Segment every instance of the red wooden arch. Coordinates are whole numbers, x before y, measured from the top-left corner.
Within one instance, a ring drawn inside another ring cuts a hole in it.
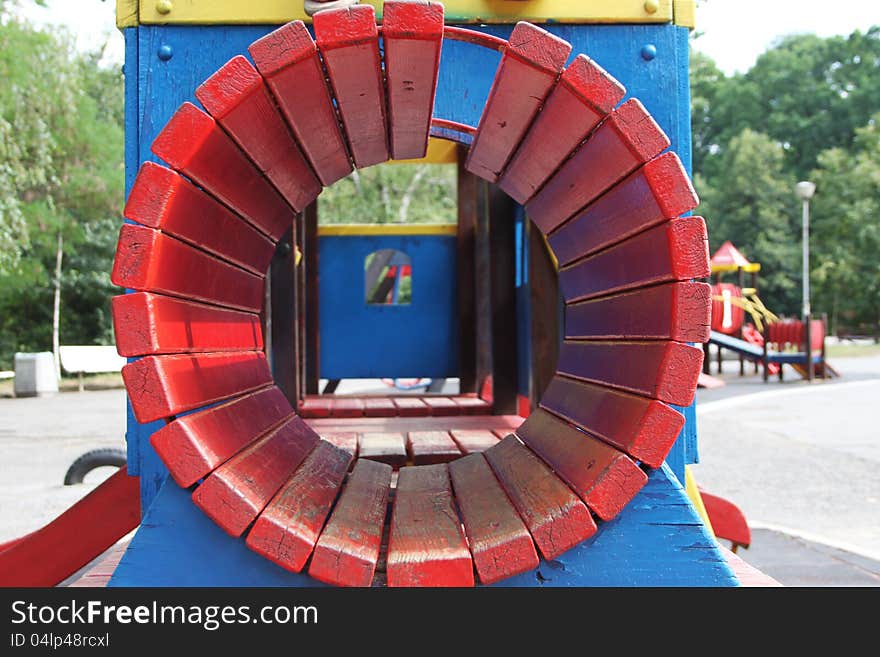
[[[568,62],[571,45],[532,24],[518,23],[508,42],[444,25],[441,4],[387,1],[381,28],[370,5],[320,12],[314,18],[315,41],[301,22],[288,23],[250,46],[255,66],[243,57],[233,58],[195,92],[206,111],[186,102],[153,142],[152,151],[169,166],[144,163],[129,197],[118,246],[112,281],[136,292],[113,299],[117,348],[123,356],[142,357],[123,368],[125,382],[137,421],[167,420],[151,442],[179,485],[194,488],[193,501],[225,531],[281,566],[334,584],[367,586],[373,581],[392,480],[392,466],[353,457],[309,428],[274,385],[265,359],[259,319],[266,269],[275,245],[294,217],[326,187],[358,167],[424,155],[430,133],[473,136],[466,163],[469,170],[499,185],[524,206],[555,252],[566,305],[566,335],[557,372],[537,410],[515,432],[489,447],[453,462],[402,467],[395,485],[387,559],[387,583],[392,586],[490,583],[536,567],[539,554],[550,560],[594,534],[599,523],[613,518],[646,483],[646,469],[659,467],[684,424],[683,416],[667,404],[688,404],[694,397],[703,352],[684,343],[708,339],[710,308],[709,286],[692,280],[710,274],[704,220],[681,216],[696,207],[697,197],[666,136],[636,99],[623,102],[624,89],[584,54]],[[443,38],[466,40],[500,50],[503,56],[477,129],[431,117]]]

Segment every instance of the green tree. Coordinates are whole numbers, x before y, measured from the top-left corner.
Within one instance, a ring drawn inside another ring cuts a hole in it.
[[[819,166],[812,174],[818,188],[812,203],[811,224],[811,282],[813,286],[814,306],[830,313],[831,330],[843,332],[860,332],[867,329],[876,336],[880,334],[880,208],[880,111],[867,125],[856,131],[853,149],[831,148],[818,155]]]
[[[747,258],[762,265],[759,293],[766,305],[777,314],[792,314],[797,312],[799,283],[798,271],[800,234],[795,226],[795,204],[792,191],[795,179],[784,170],[784,150],[782,145],[763,134],[747,128],[731,140],[721,158],[720,165],[724,174],[721,180],[711,181],[700,175],[695,176],[695,186],[702,201],[698,211],[706,218],[712,253],[726,240],[731,240]]]
[[[75,52],[70,38],[62,32],[40,31],[15,17],[7,1],[0,9],[5,12],[0,23],[0,244],[0,367],[9,367],[13,351],[43,349],[60,342],[95,343],[106,341],[109,335],[109,273],[123,197],[123,113],[121,72],[97,67],[99,53],[84,55]]]

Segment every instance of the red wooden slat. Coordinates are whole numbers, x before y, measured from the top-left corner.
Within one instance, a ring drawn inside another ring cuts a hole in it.
[[[258,350],[263,348],[262,330],[259,315],[221,308],[145,292],[138,292],[114,297],[111,302],[117,350],[120,355],[128,357],[153,354],[172,353]]]
[[[598,385],[578,381],[557,375],[551,381],[541,398],[541,406],[561,417],[566,419],[651,467],[655,468],[660,466],[671,448],[684,424],[684,418],[679,412],[660,402]]]
[[[667,339],[692,342],[705,342],[709,339],[711,310],[710,285],[699,282],[682,282],[655,286],[584,302],[568,304],[565,309],[566,338],[597,339]]]
[[[371,585],[378,560],[390,489],[392,468],[386,464],[361,459],[357,461],[353,470],[344,486],[342,493],[316,545],[309,568],[309,574],[320,581],[334,585],[366,587]]]
[[[457,503],[461,513],[475,567],[481,582],[487,584],[536,568],[539,562],[535,546],[527,529],[502,488],[482,454],[473,454],[459,459],[449,465],[449,469]]]
[[[383,35],[391,153],[393,159],[423,158],[427,150],[428,136],[433,109],[444,29],[444,5],[434,2],[388,1],[383,5]]]
[[[398,415],[398,411],[396,406],[392,400],[388,398],[364,398],[364,415],[368,417],[393,417]]]
[[[333,399],[330,411],[331,417],[347,418],[360,417],[364,415],[364,401],[360,398],[348,398],[342,397]]]
[[[266,271],[274,253],[274,244],[262,234],[231,211],[172,170],[152,162],[144,162],[139,171],[125,206],[124,216],[143,225],[161,230],[262,276]]]
[[[386,572],[388,587],[421,586],[474,586],[473,562],[453,503],[452,493],[447,464],[404,467],[399,474],[391,520]]]
[[[455,404],[459,406],[463,415],[478,415],[490,413],[493,405],[485,400],[475,397],[456,396],[452,398]]]
[[[703,349],[675,342],[603,342],[563,341],[558,360],[558,372],[572,377],[616,387],[672,404],[687,406],[692,403],[703,360]]]
[[[260,74],[245,57],[238,55],[229,61],[196,89],[195,96],[252,160],[294,209],[301,211],[318,196],[322,187],[274,104]]]
[[[450,416],[462,414],[464,408],[451,399],[446,397],[425,397],[421,399],[430,409],[430,415],[437,416]]]
[[[232,536],[240,536],[317,444],[320,438],[298,417],[294,416],[260,440],[235,456],[213,472],[193,493],[193,501],[200,508],[219,526]]]
[[[187,102],[180,107],[155,139],[151,147],[153,153],[167,162],[172,168],[183,173],[235,211],[274,241],[278,240],[293,223],[293,211],[271,184],[264,178],[255,166],[208,114]]]
[[[591,204],[582,212],[548,236],[550,246],[561,265],[565,265],[670,219],[675,218],[695,208],[698,203],[698,198],[677,155],[672,152],[666,152],[652,160]]]
[[[397,415],[400,417],[419,417],[431,415],[431,408],[420,399],[415,397],[394,397],[392,399],[397,409]]]
[[[282,392],[274,385],[220,405],[179,418],[153,433],[149,441],[180,487],[187,488],[206,476],[217,467],[293,414],[290,404]]]
[[[261,277],[229,264],[156,230],[133,224],[125,224],[121,228],[111,279],[115,285],[137,290],[163,293],[259,313],[263,302],[263,281]]]
[[[301,572],[314,547],[353,458],[352,454],[325,441],[320,441],[288,481],[276,495],[259,516],[247,536],[246,543],[249,548],[291,572]]]
[[[543,462],[513,436],[508,436],[484,454],[509,498],[528,528],[537,547],[546,559],[553,559],[593,535],[597,527],[587,507]]]
[[[254,351],[193,355],[147,356],[122,367],[122,374],[135,416],[140,424],[168,417],[262,387],[273,382],[264,353]]]
[[[469,171],[491,182],[496,182],[528,129],[563,68],[572,48],[569,43],[530,23],[519,22],[514,28],[502,57],[465,165]]]
[[[639,234],[601,252],[559,269],[559,284],[566,302],[581,300],[647,285],[709,276],[708,238],[704,221],[701,217],[683,217],[666,223]]]
[[[355,432],[320,432],[321,438],[341,449],[349,452],[353,457],[357,457],[358,453],[358,434]]]
[[[127,467],[123,467],[45,526],[17,540],[6,543],[0,554],[0,581],[3,587],[54,587],[84,567],[137,527],[140,522],[140,478],[127,475]]]
[[[637,99],[630,99],[614,111],[548,181],[526,206],[530,217],[544,234],[549,233],[639,166],[657,155],[671,144],[668,138]]]
[[[367,432],[359,434],[358,445],[359,458],[373,460],[389,464],[396,468],[404,466],[407,460],[406,442],[403,433],[383,432]]]
[[[542,409],[538,409],[516,430],[516,435],[551,467],[569,485],[597,516],[605,520],[615,517],[647,482],[647,475],[628,456],[597,438],[585,433]]]
[[[389,160],[387,127],[385,112],[385,91],[374,8],[368,5],[359,5],[351,7],[318,12],[312,19],[316,38],[330,80],[355,164],[359,169]]]
[[[249,51],[304,152],[323,185],[328,186],[349,174],[352,170],[346,144],[333,106],[316,45],[303,22],[294,20],[251,44]]]
[[[326,418],[330,417],[332,406],[333,408],[333,399],[328,397],[306,397],[300,404],[299,411],[302,417],[311,418]]]
[[[507,168],[499,183],[500,187],[519,203],[524,203],[531,198],[567,157],[620,101],[625,93],[624,87],[584,54],[577,56],[562,74],[558,83],[548,97],[541,111]]]
[[[483,452],[498,443],[499,439],[492,431],[486,430],[478,430],[454,429],[449,432],[463,454],[469,454],[477,452]]]
[[[414,465],[427,465],[448,462],[456,459],[463,455],[447,431],[412,431],[407,433],[407,449]]]

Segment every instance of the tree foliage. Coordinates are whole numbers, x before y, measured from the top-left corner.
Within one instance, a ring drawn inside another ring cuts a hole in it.
[[[760,57],[748,72],[726,77],[708,56],[692,51],[691,76],[695,183],[703,201],[698,211],[706,217],[713,250],[728,238],[748,257],[762,264],[760,291],[769,308],[780,314],[799,314],[801,298],[801,208],[792,188],[797,180],[810,179],[818,185],[811,207],[811,300],[814,313],[829,312],[834,327],[842,331],[872,330],[880,334],[880,279],[877,262],[880,216],[878,180],[880,176],[880,146],[877,135],[880,106],[880,25],[848,35],[825,38],[804,34],[784,37]]]
[[[109,303],[112,288],[109,277],[124,192],[122,72],[98,67],[99,52],[83,55],[74,50],[71,39],[64,32],[38,30],[16,18],[8,1],[0,7],[0,218],[0,368],[9,367],[14,351],[46,349],[51,345],[52,303],[56,251],[59,234],[63,238],[65,267],[62,279],[62,343],[105,343],[110,336]]]

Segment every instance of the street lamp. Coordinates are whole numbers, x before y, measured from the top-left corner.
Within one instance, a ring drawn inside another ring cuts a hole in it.
[[[804,326],[805,349],[807,357],[807,363],[808,381],[812,381],[813,375],[811,332],[811,314],[809,272],[809,203],[815,192],[815,184],[808,181],[801,181],[796,184],[795,193],[802,202],[802,231],[803,275],[802,288],[803,292],[802,311]]]

